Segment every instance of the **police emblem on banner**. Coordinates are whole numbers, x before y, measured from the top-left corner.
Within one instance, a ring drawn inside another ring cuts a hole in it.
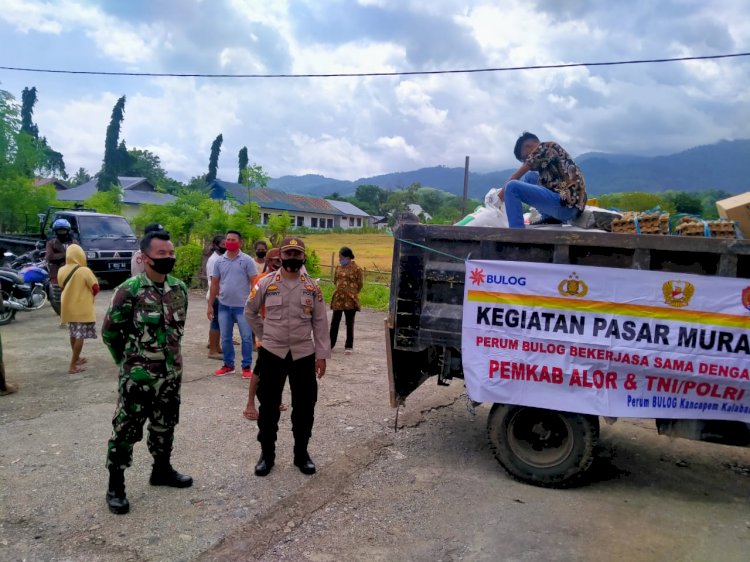
[[[747,286],[742,292],[742,303],[744,307],[748,310],[750,310],[750,286]]]
[[[671,280],[664,283],[662,287],[662,291],[665,303],[674,307],[684,307],[688,305],[695,291],[695,287],[692,283],[685,281]]]
[[[561,281],[558,286],[558,291],[562,296],[581,297],[585,297],[588,292],[588,286],[583,280],[579,278],[574,271],[568,278]]]

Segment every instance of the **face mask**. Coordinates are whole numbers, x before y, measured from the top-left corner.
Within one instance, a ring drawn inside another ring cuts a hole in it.
[[[291,258],[287,259],[282,259],[282,267],[287,271],[291,273],[295,273],[299,271],[304,263],[304,260],[296,258]]]
[[[351,261],[347,258],[341,258],[339,261],[340,265],[345,266],[349,264],[350,262]]]
[[[220,255],[222,255],[226,252],[226,248],[218,247],[217,247],[215,251]]]
[[[60,231],[56,232],[56,237],[61,240],[67,240],[69,236],[69,232],[67,231]]]
[[[171,273],[177,260],[173,257],[159,258],[158,259],[145,255],[154,262],[150,266],[156,273],[165,275]]]
[[[239,250],[240,248],[240,242],[238,241],[226,241],[225,243],[226,249],[227,251],[234,252]]]

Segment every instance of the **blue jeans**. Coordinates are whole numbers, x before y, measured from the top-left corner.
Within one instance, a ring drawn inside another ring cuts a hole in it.
[[[241,340],[242,362],[242,368],[250,368],[252,364],[253,336],[251,328],[244,316],[244,307],[230,307],[219,303],[219,321],[221,336],[221,342],[224,364],[233,367],[235,363],[235,353],[233,343],[233,328],[235,321],[239,329]]]
[[[522,203],[526,203],[535,208],[544,216],[551,216],[563,222],[571,220],[578,216],[579,210],[575,207],[567,207],[562,201],[558,193],[538,185],[539,172],[531,171],[523,175],[520,180],[512,180],[507,183],[504,192],[504,198],[506,211],[510,228],[524,228]]]

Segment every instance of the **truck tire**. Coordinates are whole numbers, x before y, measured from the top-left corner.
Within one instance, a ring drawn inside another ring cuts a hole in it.
[[[563,488],[576,485],[585,475],[594,460],[594,451],[599,435],[599,419],[595,416],[513,405],[495,404],[489,413],[487,427],[489,440],[495,457],[507,472],[517,480],[542,487]]]

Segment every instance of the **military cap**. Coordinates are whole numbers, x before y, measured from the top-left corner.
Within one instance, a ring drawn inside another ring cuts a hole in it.
[[[282,251],[289,249],[295,249],[299,250],[305,254],[305,247],[304,243],[300,238],[294,237],[288,237],[283,240],[281,244],[280,249]]]

